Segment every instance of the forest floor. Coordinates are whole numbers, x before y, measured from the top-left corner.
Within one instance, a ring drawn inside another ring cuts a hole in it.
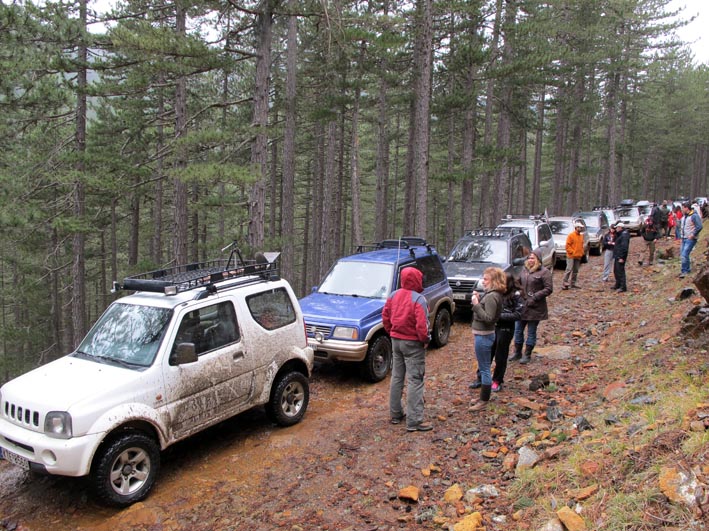
[[[0,461],[0,530],[111,531],[118,529],[161,531],[203,530],[386,531],[405,529],[480,530],[562,530],[560,519],[569,530],[706,530],[708,521],[709,449],[709,331],[702,329],[691,337],[681,332],[688,312],[707,303],[696,291],[681,299],[682,288],[693,287],[690,278],[678,279],[679,261],[676,257],[647,268],[637,264],[644,253],[643,240],[632,237],[627,293],[615,293],[601,280],[602,258],[594,255],[579,271],[580,290],[561,291],[562,270],[554,270],[555,291],[549,300],[550,319],[540,324],[538,345],[531,365],[510,364],[505,385],[482,413],[467,411],[474,394],[468,387],[475,369],[469,321],[457,318],[448,346],[427,353],[426,414],[435,430],[408,434],[404,425],[390,425],[388,411],[388,380],[370,386],[335,364],[318,367],[311,382],[311,403],[303,422],[286,430],[274,427],[259,409],[236,417],[165,451],[158,484],[146,500],[121,511],[95,505],[83,480],[32,476]],[[706,258],[704,242],[693,253],[695,272]],[[549,384],[532,392],[530,383],[548,374]],[[677,241],[660,241],[658,249],[679,251]]]

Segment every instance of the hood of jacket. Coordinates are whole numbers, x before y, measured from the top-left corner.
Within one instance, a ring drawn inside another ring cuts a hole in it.
[[[407,267],[401,270],[401,288],[411,290],[419,293],[423,293],[423,273],[414,267]]]

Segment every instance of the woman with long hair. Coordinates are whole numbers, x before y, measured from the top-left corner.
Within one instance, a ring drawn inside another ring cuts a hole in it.
[[[477,411],[485,408],[490,398],[492,384],[491,369],[491,359],[492,349],[495,339],[495,326],[502,312],[503,293],[506,289],[506,280],[504,271],[496,267],[488,267],[483,271],[482,282],[484,291],[481,296],[475,291],[471,299],[473,316],[472,323],[472,330],[474,337],[474,343],[475,353],[480,374],[480,396],[472,404],[471,411]]]

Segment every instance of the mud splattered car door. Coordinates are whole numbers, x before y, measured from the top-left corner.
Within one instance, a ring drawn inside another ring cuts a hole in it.
[[[229,299],[224,300],[183,313],[172,344],[170,355],[164,365],[165,386],[171,438],[178,439],[198,431],[207,425],[229,417],[249,407],[254,393],[253,376],[254,368],[247,351],[236,315],[234,303]],[[179,345],[194,345],[196,361],[176,365],[173,356]]]

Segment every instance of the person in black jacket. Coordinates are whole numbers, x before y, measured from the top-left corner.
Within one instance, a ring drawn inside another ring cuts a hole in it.
[[[629,232],[625,230],[622,221],[616,224],[616,237],[615,246],[613,251],[614,263],[614,270],[615,284],[612,289],[617,292],[627,292],[626,273],[625,268],[628,254],[630,237]]]
[[[541,252],[538,247],[528,256],[524,266],[521,271],[519,281],[524,304],[520,320],[515,322],[514,344],[515,348],[514,355],[507,361],[518,361],[522,364],[530,363],[533,350],[537,341],[537,331],[540,321],[548,319],[548,307],[546,299],[553,293],[553,280],[552,273],[542,265]],[[525,327],[527,331],[527,338],[524,337]],[[524,355],[522,351],[523,345],[525,349]]]
[[[492,346],[491,355],[491,362],[495,360],[495,367],[492,377],[491,391],[496,392],[500,391],[506,371],[510,345],[514,334],[515,322],[521,318],[521,313],[524,306],[524,300],[521,295],[519,284],[511,272],[507,272],[505,276],[506,280],[506,289],[502,296],[502,308],[500,317],[495,325],[495,339]],[[469,387],[473,389],[480,388],[482,384],[480,377],[480,370],[478,369],[475,380]]]
[[[510,346],[514,335],[515,323],[521,319],[521,314],[524,307],[524,300],[521,295],[520,288],[512,273],[506,272],[506,290],[503,296],[503,303],[502,312],[500,317],[496,324],[496,331],[495,340],[492,350],[492,355],[495,361],[495,368],[492,377],[492,391],[496,392],[500,391],[503,383],[506,370]]]

